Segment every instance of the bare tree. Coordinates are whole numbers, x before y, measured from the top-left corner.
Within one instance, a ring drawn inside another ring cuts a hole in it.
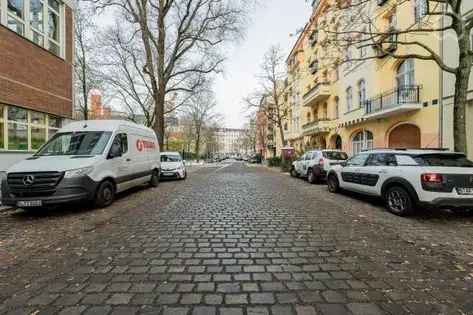
[[[74,31],[75,45],[75,58],[74,62],[75,82],[76,99],[76,103],[84,119],[88,121],[89,105],[88,99],[90,91],[95,88],[100,88],[103,83],[100,76],[95,58],[97,51],[93,35],[93,32],[97,30],[94,21],[94,9],[82,3],[76,6],[75,11],[75,27]]]
[[[461,152],[467,152],[466,125],[466,109],[469,80],[473,63],[473,53],[470,35],[473,28],[473,15],[463,14],[462,9],[467,0],[416,0],[415,7],[415,25],[402,26],[396,25],[395,13],[405,5],[413,5],[411,0],[398,0],[389,2],[390,8],[394,14],[392,20],[387,23],[382,23],[379,16],[372,13],[376,10],[379,1],[371,0],[359,0],[357,1],[337,1],[332,4],[331,9],[337,18],[337,23],[327,23],[316,26],[327,34],[327,41],[332,49],[337,48],[339,52],[331,56],[340,63],[352,62],[389,57],[396,59],[407,59],[411,58],[433,62],[442,70],[455,76],[454,109],[454,130],[455,150]],[[426,35],[446,38],[452,35],[456,40],[459,51],[455,65],[450,65],[436,50],[425,42]],[[345,53],[354,47],[369,52],[363,56],[354,58]],[[339,58],[340,54],[346,57]]]
[[[114,95],[115,101],[124,107],[129,116],[130,120],[144,123],[147,127],[152,127],[154,122],[154,100],[152,96],[152,91],[149,79],[142,71],[145,63],[145,55],[142,49],[141,43],[131,31],[121,25],[116,21],[115,25],[109,28],[100,35],[101,56],[101,60],[100,64],[101,74],[108,88]]]
[[[189,135],[193,144],[195,156],[199,156],[201,149],[202,140],[206,130],[210,128],[213,128],[220,118],[219,114],[215,112],[216,104],[215,98],[212,92],[207,91],[194,95],[190,100],[188,105],[186,105],[183,111],[183,115],[189,124],[191,132]]]
[[[252,153],[256,151],[256,119],[254,115],[253,113],[253,115],[249,117],[249,121],[244,125],[243,130],[244,130],[239,141],[243,149],[244,148],[246,152],[247,153]]]
[[[274,124],[277,127],[283,146],[286,142],[284,132],[284,122],[287,117],[288,113],[285,103],[284,97],[287,90],[287,85],[286,81],[287,71],[284,53],[279,46],[272,46],[265,55],[261,68],[261,72],[258,76],[259,86],[255,91],[244,100],[250,110],[251,109],[264,112],[269,122]]]
[[[148,76],[155,107],[154,129],[158,134],[162,146],[165,127],[165,107],[167,96],[173,93],[192,93],[197,88],[205,84],[205,77],[210,74],[221,70],[224,59],[221,49],[224,43],[241,35],[241,30],[245,21],[246,11],[251,0],[90,0],[99,3],[101,7],[112,6],[120,8],[126,20],[133,25],[142,42],[145,58],[143,72]]]

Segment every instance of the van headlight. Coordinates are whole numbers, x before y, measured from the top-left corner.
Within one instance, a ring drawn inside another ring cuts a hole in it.
[[[69,170],[65,172],[64,177],[65,178],[73,178],[87,175],[93,171],[93,167],[83,167],[85,168],[81,168]]]

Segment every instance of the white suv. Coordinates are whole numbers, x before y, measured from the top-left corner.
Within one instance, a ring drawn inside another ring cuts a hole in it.
[[[311,183],[316,183],[326,179],[327,174],[331,166],[339,164],[347,160],[348,156],[346,153],[338,150],[313,150],[307,152],[298,159],[293,162],[291,169],[291,176],[296,177],[305,177]]]
[[[468,160],[464,154],[444,151],[445,150],[405,150],[401,149],[393,150],[378,150],[366,151],[354,156],[345,163],[333,166],[329,172],[327,180],[329,191],[334,193],[342,189],[383,198],[389,211],[397,215],[406,215],[412,212],[416,206],[431,208],[447,208],[457,212],[473,211],[473,162]]]

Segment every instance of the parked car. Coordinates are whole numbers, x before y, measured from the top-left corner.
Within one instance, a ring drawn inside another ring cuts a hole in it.
[[[75,201],[93,201],[97,207],[106,207],[113,203],[116,193],[121,192],[135,186],[148,183],[152,186],[158,186],[160,170],[159,145],[156,135],[153,130],[133,123],[124,121],[101,120],[99,121],[84,121],[74,122],[61,129],[31,157],[12,166],[7,172],[6,178],[2,185],[2,204],[9,206],[17,206],[21,208],[40,207]]]
[[[311,183],[316,183],[326,179],[326,176],[331,166],[339,164],[347,160],[348,156],[345,152],[337,150],[313,150],[307,152],[295,161],[293,162],[290,173],[294,177],[305,177]]]
[[[187,172],[186,168],[185,163],[181,156],[179,152],[161,152],[161,176],[164,178],[170,178],[187,179]]]
[[[343,164],[333,166],[328,175],[328,191],[335,193],[342,189],[383,198],[389,211],[397,215],[403,216],[411,213],[415,210],[416,206],[430,208],[447,208],[457,212],[464,212],[473,209],[473,162],[468,160],[464,154],[438,150],[375,150],[359,153]]]

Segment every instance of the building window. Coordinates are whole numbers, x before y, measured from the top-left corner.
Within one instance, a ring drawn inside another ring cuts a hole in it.
[[[359,106],[360,108],[363,107],[366,101],[366,83],[364,80],[360,80],[358,84],[358,92]]]
[[[7,18],[8,28],[20,35],[24,36],[25,32],[25,21],[24,23],[25,15],[25,8],[23,0],[7,0]]]
[[[0,0],[0,11],[7,11],[4,15],[0,14],[0,23],[6,26],[11,30],[50,51],[61,58],[64,53],[63,42],[62,38],[63,32],[61,27],[63,19],[64,12],[62,3],[56,0]]]
[[[423,17],[427,15],[427,0],[415,0],[414,3],[414,10],[415,22],[418,23],[422,20]]]
[[[0,149],[4,149],[18,151],[36,151],[46,142],[48,138],[52,137],[62,125],[62,119],[54,116],[49,116],[43,113],[36,112],[13,106],[0,105]]]
[[[348,87],[346,90],[346,104],[347,112],[350,112],[353,108],[353,91],[352,87]]]
[[[352,144],[352,150],[354,155],[359,153],[365,150],[371,150],[373,147],[373,136],[372,132],[365,130],[359,132],[353,137]]]
[[[406,59],[399,67],[396,76],[396,82],[397,88],[407,87],[411,87],[415,85],[415,77],[414,60],[412,59]]]
[[[30,24],[32,35],[32,41],[41,46],[44,46],[44,3],[40,0],[30,0]]]
[[[9,106],[7,111],[8,129],[8,150],[28,150],[28,112],[21,108]]]

